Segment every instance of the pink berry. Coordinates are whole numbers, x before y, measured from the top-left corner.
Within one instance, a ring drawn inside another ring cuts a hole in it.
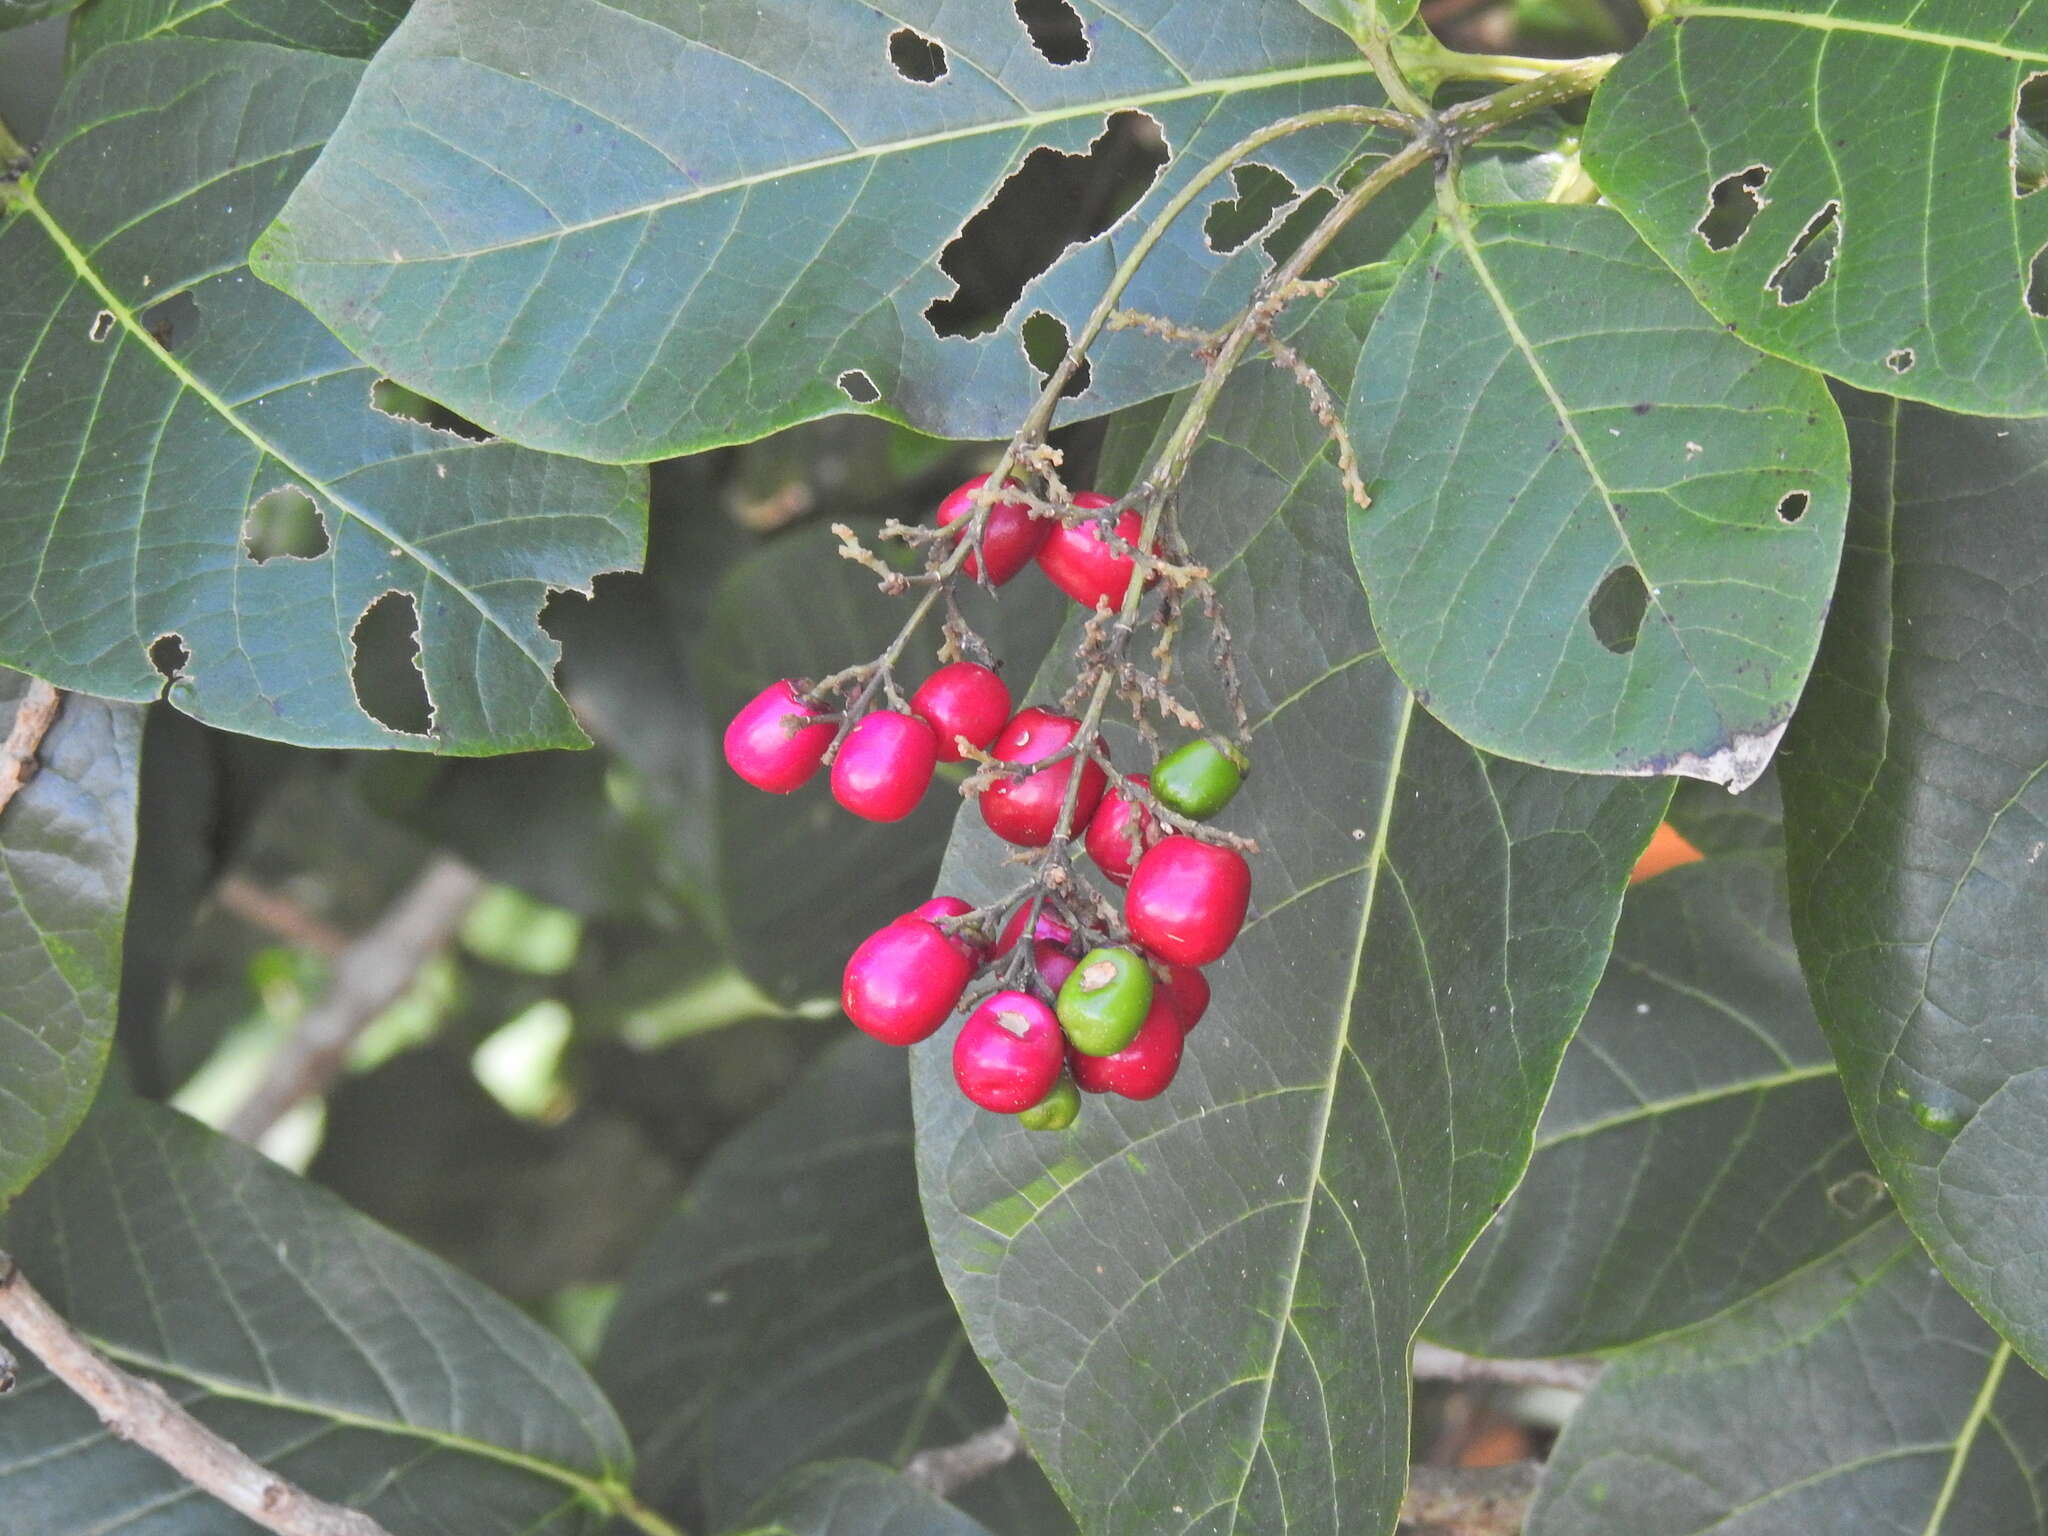
[[[833,796],[845,809],[874,822],[895,822],[911,814],[931,782],[938,748],[932,728],[921,719],[893,711],[877,711],[862,718],[850,731],[833,764],[831,778]]]
[[[1058,1082],[1065,1055],[1065,1040],[1050,1006],[1022,992],[1004,991],[992,995],[971,1014],[954,1041],[953,1062],[955,1079],[964,1095],[980,1107],[1002,1113],[1019,1113],[1042,1101]]]
[[[1073,939],[1073,928],[1057,916],[1049,905],[1042,904],[1033,931],[1035,941],[1051,941],[1062,946]],[[1027,901],[1020,905],[1004,925],[993,952],[998,956],[1007,954],[1016,943],[1031,909],[1031,902]]]
[[[1000,502],[992,506],[983,525],[980,550],[988,565],[990,583],[999,587],[1013,578],[1033,559],[1053,525],[1048,521],[1031,517],[1028,506],[1014,502]],[[989,477],[981,474],[966,481],[942,500],[935,517],[939,527],[946,527],[974,511],[973,493],[985,485]],[[963,567],[969,577],[978,580],[981,573],[976,555],[968,554]]]
[[[753,786],[772,793],[788,794],[802,786],[816,773],[836,731],[831,722],[789,727],[792,717],[813,718],[821,712],[801,699],[791,681],[785,679],[770,685],[737,712],[724,733],[724,757],[733,770]]]
[[[998,674],[990,668],[964,661],[947,664],[931,675],[911,696],[911,710],[930,724],[938,739],[938,761],[955,762],[964,760],[954,738],[963,737],[978,750],[985,751],[1001,732],[1012,712],[1011,692]]]
[[[928,921],[943,917],[964,917],[974,910],[971,904],[961,898],[949,896],[938,896],[925,901],[903,916],[907,919],[922,919]],[[987,944],[976,942],[964,931],[947,934],[948,939],[973,963],[978,964],[987,954]]]
[[[844,969],[842,1007],[855,1026],[884,1043],[908,1046],[936,1032],[954,1009],[972,974],[973,962],[928,921],[906,916],[873,933],[857,948]]]
[[[1167,966],[1164,979],[1159,983],[1159,990],[1173,1007],[1185,1031],[1191,1032],[1206,1013],[1211,999],[1211,986],[1203,972],[1189,966]]]
[[[1039,975],[1049,989],[1056,994],[1079,964],[1078,959],[1059,944],[1046,938],[1034,941],[1034,963]]]
[[[1053,839],[1076,760],[1071,757],[1039,772],[997,781],[980,794],[980,810],[985,823],[999,838],[1023,846],[1044,846]],[[1039,708],[1028,708],[1015,715],[997,739],[991,755],[1003,762],[1028,764],[1041,761],[1068,746],[1079,730],[1078,720]],[[1107,779],[1102,767],[1091,757],[1083,763],[1070,832],[1084,828],[1100,800]]]
[[[1037,552],[1038,564],[1054,585],[1090,611],[1106,598],[1112,609],[1121,605],[1136,563],[1130,556],[1120,553],[1105,541],[1100,523],[1090,520],[1075,525],[1055,524]],[[1115,523],[1115,535],[1134,548],[1142,531],[1143,516],[1133,508],[1120,514]],[[1073,506],[1082,510],[1101,510],[1115,505],[1113,499],[1093,492],[1076,495]]]
[[[1122,1049],[1108,1056],[1090,1056],[1077,1051],[1070,1052],[1070,1069],[1079,1088],[1088,1093],[1115,1093],[1133,1100],[1148,1100],[1166,1090],[1176,1074],[1182,1058],[1185,1030],[1169,999],[1156,996],[1136,1036]]]
[[[1126,891],[1125,914],[1133,936],[1146,951],[1176,966],[1202,966],[1222,957],[1238,935],[1249,904],[1250,874],[1244,859],[1233,850],[1173,834],[1152,847],[1141,859]]]
[[[1084,842],[1087,852],[1106,878],[1119,887],[1127,884],[1144,847],[1157,839],[1160,830],[1156,819],[1134,798],[1127,798],[1120,789],[1107,789],[1087,827]],[[1150,785],[1148,776],[1134,774],[1129,782],[1140,787]]]

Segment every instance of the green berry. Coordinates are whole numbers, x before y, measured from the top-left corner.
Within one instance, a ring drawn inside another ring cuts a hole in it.
[[[1156,765],[1151,777],[1151,792],[1169,808],[1193,820],[1206,820],[1221,811],[1237,793],[1250,764],[1236,748],[1216,737],[1189,742],[1166,756]]]
[[[1154,989],[1153,975],[1143,960],[1131,949],[1119,947],[1090,950],[1060,988],[1054,1009],[1072,1048],[1086,1055],[1107,1056],[1125,1048],[1137,1034],[1150,1007]]]
[[[1020,1113],[1017,1118],[1020,1125],[1031,1131],[1059,1131],[1068,1128],[1077,1118],[1081,1103],[1079,1090],[1071,1078],[1063,1075],[1044,1100]]]

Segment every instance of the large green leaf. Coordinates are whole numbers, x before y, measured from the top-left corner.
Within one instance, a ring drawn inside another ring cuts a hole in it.
[[[1408,1463],[1408,1343],[1438,1288],[1521,1174],[1544,1095],[1603,965],[1627,872],[1667,797],[1667,784],[1562,775],[1482,756],[1430,720],[1384,662],[1345,556],[1341,484],[1322,433],[1291,378],[1260,366],[1231,380],[1185,481],[1180,522],[1232,613],[1252,723],[1254,773],[1225,820],[1258,838],[1253,917],[1232,954],[1210,969],[1216,998],[1172,1090],[1147,1103],[1091,1099],[1072,1132],[1039,1136],[968,1106],[951,1081],[946,1036],[913,1052],[921,1180],[939,1258],[975,1343],[1086,1530],[1392,1530]],[[1377,290],[1352,311],[1341,288],[1297,338],[1333,387],[1345,387]],[[994,896],[1017,879],[972,816],[957,833],[944,888]],[[1203,709],[1228,719],[1214,688],[1203,688]]]
[[[1808,673],[1836,568],[1847,503],[1847,453],[1839,417],[1819,377],[1752,351],[1713,322],[1612,211],[1580,206],[1529,205],[1453,211],[1387,302],[1362,358],[1347,415],[1375,504],[1351,513],[1353,550],[1391,663],[1440,719],[1480,748],[1544,765],[1596,773],[1681,773],[1742,788],[1765,767]]]
[[[68,686],[118,699],[143,700],[162,692],[168,651],[186,653],[171,699],[212,724],[302,744],[396,746],[469,753],[579,744],[583,736],[551,682],[557,647],[535,617],[552,588],[586,588],[596,572],[638,563],[644,536],[643,477],[449,435],[372,408],[376,372],[357,363],[307,312],[248,276],[243,255],[342,113],[361,73],[354,62],[258,44],[169,39],[105,49],[69,84],[43,160],[0,203],[0,479],[9,491],[0,531],[0,658]],[[397,731],[359,705],[351,676],[358,620],[385,597],[399,634],[416,627],[423,679],[400,654],[395,667],[434,707]],[[311,498],[324,525],[283,546],[261,545],[266,513],[288,487]]]
[[[0,813],[0,1086],[0,1209],[54,1157],[92,1103],[114,1030],[122,957],[122,935],[135,847],[142,711],[76,696],[66,699],[38,754],[39,770]],[[0,737],[12,723],[30,680],[0,670]]]
[[[613,1412],[562,1344],[504,1302],[250,1150],[146,1101],[112,1096],[96,1108],[65,1153],[11,1211],[0,1239],[55,1307],[119,1364],[158,1382],[184,1407],[253,1456],[322,1497],[365,1510],[391,1530],[417,1536],[571,1536],[595,1532],[629,1476],[629,1451]],[[147,1530],[151,1536],[215,1536],[247,1530],[151,1456],[119,1440],[55,1379],[29,1365],[20,1395],[0,1415],[0,1509],[38,1512],[36,1531]]]
[[[853,1455],[900,1464],[920,1448],[956,1442],[999,1421],[1003,1403],[970,1350],[926,1244],[914,1183],[909,1096],[902,1055],[856,1035],[817,1061],[781,1102],[726,1144],[700,1171],[676,1217],[660,1229],[631,1274],[612,1320],[597,1371],[629,1426],[643,1465],[643,1494],[693,1527],[720,1529],[805,1461]],[[1027,1461],[973,1487],[974,1500],[1002,1530],[1033,1536],[1066,1525],[1042,1476]]]
[[[1678,1532],[1740,1536],[2039,1536],[2048,1526],[2048,1383],[2021,1364],[1941,1278],[1901,1224],[1887,1221],[1838,1254],[1792,1276],[1727,1316],[1622,1357],[1606,1369],[1556,1446],[1528,1536],[1661,1536]]]
[[[76,8],[82,0],[0,0],[0,31],[59,15]]]
[[[92,0],[72,24],[69,47],[73,66],[109,44],[173,35],[269,43],[367,59],[402,18],[410,0]]]
[[[747,1536],[987,1536],[987,1529],[937,1497],[914,1486],[886,1467],[854,1461],[839,1461],[806,1468],[793,1476],[750,1513]],[[1011,1532],[1009,1536],[1032,1536],[1027,1532]]]
[[[2048,608],[2048,533],[2039,512],[2048,488],[2048,426],[1955,416],[1861,396],[1849,404],[1858,480],[1849,552],[1821,660],[1787,748],[1784,778],[1795,931],[1810,985],[1865,1141],[1905,1215],[1951,1280],[2033,1363],[2048,1363],[2048,1015],[2042,1005],[2041,935],[2048,925]]]
[[[648,459],[746,438],[873,400],[867,408],[954,438],[1006,436],[1040,386],[1022,343],[1024,321],[1041,311],[1074,333],[1148,217],[1206,161],[1251,130],[1293,112],[1380,97],[1351,41],[1298,7],[1266,0],[1077,7],[1083,28],[1050,58],[1034,47],[1017,6],[912,0],[880,10],[859,0],[777,0],[749,6],[687,5],[675,0],[421,0],[375,61],[342,129],[256,250],[257,271],[304,299],[351,347],[416,388],[515,440],[603,459]],[[941,320],[982,333],[940,335],[926,310],[952,299],[966,260],[947,246],[992,205],[975,237],[1015,245],[1072,216],[1080,198],[1041,181],[1074,158],[1150,139],[1149,119],[1171,158],[1136,207],[1100,239],[1071,245],[1004,310]],[[1268,259],[1257,240],[1215,251],[1203,235],[1209,212],[1238,194],[1228,177],[1199,197],[1126,294],[1129,306],[1214,326],[1237,307]],[[1096,413],[1188,383],[1195,367],[1179,350],[1131,332],[1106,337],[1073,412]],[[1337,126],[1275,142],[1257,157],[1298,192],[1330,179],[1364,142],[1357,128]],[[947,72],[933,82],[907,78],[890,62],[894,38],[931,66],[930,42],[942,47]],[[998,194],[1028,160],[1033,167],[1006,199]]]
[[[1569,1049],[1543,1115],[1527,1177],[1452,1280],[1426,1325],[1429,1336],[1482,1354],[1542,1356],[1600,1350],[1699,1321],[1838,1246],[1883,1212],[1882,1187],[1867,1166],[1826,1045],[1812,1015],[1791,939],[1781,852],[1739,852],[1679,868],[1634,889],[1625,903],[1608,970]]]
[[[1747,5],[1688,0],[1619,64],[1593,100],[1584,159],[1595,181],[1722,322],[1751,343],[1866,387],[1967,411],[2015,415],[2048,414],[2048,303],[2036,265],[2048,237],[2048,199],[2035,197],[2038,116],[2030,101],[2021,125],[2020,90],[2048,65],[2048,6],[1965,0],[1755,0]]]

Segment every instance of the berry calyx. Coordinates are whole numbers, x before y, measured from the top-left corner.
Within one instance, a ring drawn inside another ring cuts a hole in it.
[[[1169,808],[1193,820],[1207,820],[1220,812],[1238,792],[1250,764],[1239,749],[1215,737],[1187,743],[1160,760],[1152,775],[1152,792]]]
[[[1020,846],[1045,846],[1054,836],[1077,759],[1071,757],[1029,775],[1001,778],[983,790],[979,798],[983,820],[997,836]],[[1079,730],[1078,720],[1034,706],[1017,713],[997,739],[991,755],[1003,763],[1036,764],[1067,747]],[[1091,757],[1082,761],[1071,829],[1084,828],[1100,801],[1107,778],[1100,764]]]
[[[1191,1032],[1208,1010],[1211,998],[1211,986],[1204,973],[1198,969],[1186,966],[1166,966],[1163,977],[1158,980],[1157,989],[1173,1007],[1180,1019],[1184,1030]]]
[[[803,701],[791,681],[783,679],[762,690],[735,714],[724,733],[723,748],[726,762],[744,780],[765,792],[789,794],[804,785],[817,771],[836,731],[831,721],[791,727],[791,717],[814,718],[821,711]]]
[[[1127,948],[1097,948],[1084,956],[1060,988],[1054,1009],[1072,1048],[1089,1056],[1106,1057],[1124,1049],[1136,1037],[1152,1006],[1155,982],[1143,959]]]
[[[1089,520],[1073,525],[1054,525],[1037,552],[1038,564],[1055,586],[1091,612],[1105,599],[1113,608],[1120,604],[1127,590],[1135,564],[1133,557],[1119,552],[1105,540],[1100,522]],[[1131,508],[1115,519],[1115,535],[1132,548],[1142,533],[1143,515]],[[1092,492],[1074,496],[1074,507],[1084,511],[1108,509],[1114,505],[1114,499]]]
[[[1073,928],[1055,914],[1049,904],[1041,903],[1033,932],[1034,940],[1049,941],[1063,946],[1073,939]],[[1003,926],[993,953],[998,956],[1007,954],[1016,943],[1031,912],[1031,903],[1027,901],[1020,905]]]
[[[956,762],[964,760],[955,738],[963,736],[974,749],[985,751],[998,736],[1012,714],[1012,699],[1009,689],[995,670],[962,660],[942,667],[923,682],[910,699],[910,710],[928,723],[937,737],[939,762]]]
[[[1034,964],[1047,989],[1057,995],[1080,963],[1060,944],[1044,938],[1034,941]]]
[[[1004,991],[993,994],[971,1014],[954,1040],[953,1066],[956,1082],[966,1097],[979,1106],[1000,1113],[1019,1113],[1042,1102],[1054,1090],[1063,1064],[1065,1044],[1054,1014],[1046,1004],[1023,992]]]
[[[1026,1129],[1034,1131],[1059,1131],[1070,1127],[1078,1116],[1081,1105],[1080,1093],[1070,1077],[1063,1076],[1040,1103],[1020,1113],[1018,1123]]]
[[[961,898],[950,896],[938,896],[921,903],[903,917],[931,921],[935,919],[964,917],[973,911],[972,905]],[[978,965],[987,955],[989,946],[984,942],[978,942],[964,930],[949,932],[941,927],[941,932],[973,963]]]
[[[834,798],[846,809],[868,820],[887,823],[901,820],[914,810],[930,783],[936,762],[937,742],[931,727],[919,718],[892,711],[877,711],[862,718],[847,735],[832,766],[831,783]]]
[[[1156,998],[1135,1036],[1121,1050],[1109,1055],[1096,1056],[1075,1052],[1070,1057],[1070,1069],[1079,1088],[1088,1093],[1114,1093],[1137,1101],[1155,1097],[1170,1085],[1182,1060],[1185,1031],[1166,998]]]
[[[973,962],[928,920],[906,916],[875,932],[856,949],[843,972],[842,1006],[849,1019],[870,1036],[892,1045],[911,1045],[934,1034],[951,1014],[972,975]]]
[[[1126,886],[1144,847],[1159,836],[1157,820],[1134,798],[1129,798],[1118,788],[1106,790],[1093,817],[1089,820],[1084,838],[1085,849],[1105,877],[1117,886]],[[1131,775],[1130,784],[1149,787],[1149,776]]]
[[[1202,966],[1223,956],[1241,929],[1249,903],[1250,871],[1237,852],[1176,833],[1155,845],[1141,859],[1125,894],[1125,915],[1133,937],[1145,950],[1174,965]]]
[[[1028,506],[1014,502],[999,502],[991,507],[982,527],[979,558],[986,559],[990,584],[1001,586],[1016,576],[1037,555],[1053,524],[1032,517]],[[974,509],[973,493],[985,485],[989,477],[981,474],[964,482],[942,501],[936,513],[937,524],[942,528],[970,515]],[[969,553],[962,566],[971,579],[980,580],[981,572],[977,555]]]

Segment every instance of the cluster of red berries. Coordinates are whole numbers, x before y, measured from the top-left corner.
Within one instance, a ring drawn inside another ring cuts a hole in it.
[[[846,729],[787,678],[771,684],[737,713],[723,738],[726,761],[746,781],[769,792],[791,793],[816,775],[836,738],[830,787],[842,807],[882,823],[907,817],[926,792],[938,763],[976,758],[996,765],[977,802],[989,830],[1014,845],[1043,848],[1054,840],[1071,792],[1073,826],[1105,879],[1125,889],[1124,918],[1132,943],[1084,947],[1077,926],[1055,913],[1044,892],[1018,900],[998,935],[991,932],[996,909],[978,911],[957,897],[934,897],[864,940],[847,963],[841,1001],[851,1021],[878,1040],[906,1046],[929,1038],[951,1017],[976,975],[1013,951],[1033,913],[1033,964],[1045,998],[1021,990],[996,990],[973,1008],[953,1044],[955,1080],[970,1101],[1039,1129],[1062,1129],[1077,1116],[1081,1090],[1147,1100],[1166,1089],[1179,1067],[1184,1039],[1208,1007],[1210,986],[1199,968],[1221,957],[1240,933],[1249,902],[1250,869],[1235,849],[1164,829],[1142,799],[1109,787],[1102,744],[1075,749],[1080,720],[1036,706],[1013,712],[1010,690],[992,668],[959,660],[940,667],[913,693],[907,710],[875,709]],[[1127,591],[1136,562],[1103,539],[1098,522],[1055,523],[1014,502],[1000,502],[984,518],[978,551],[991,585],[1002,585],[1035,560],[1057,586],[1091,611]],[[1212,817],[1235,795],[1248,765],[1223,741],[1200,738],[1164,756],[1151,774],[1127,780],[1188,822]],[[949,494],[936,515],[942,529],[972,512],[982,476]],[[1114,530],[1128,549],[1143,532],[1139,514],[1126,510]],[[1086,492],[1073,500],[1083,512],[1111,507],[1110,499]],[[972,577],[982,575],[972,553],[962,563]]]

